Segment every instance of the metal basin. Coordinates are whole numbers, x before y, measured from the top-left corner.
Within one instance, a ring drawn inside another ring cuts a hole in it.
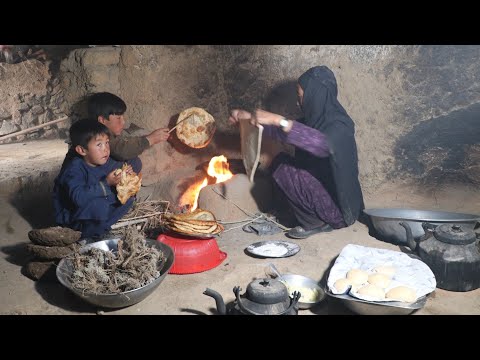
[[[325,294],[324,290],[320,287],[316,281],[312,279],[305,276],[293,274],[283,274],[280,281],[284,280],[292,288],[299,288],[301,294],[301,288],[305,288],[318,291],[318,297],[312,302],[304,302],[298,301],[298,309],[307,309],[317,305],[325,299]]]
[[[445,223],[455,223],[461,225],[466,230],[473,230],[480,219],[480,215],[459,213],[441,211],[419,210],[412,209],[379,208],[375,209],[365,209],[364,213],[370,216],[374,228],[379,239],[396,244],[407,244],[406,230],[398,224],[402,221],[407,222],[411,229],[414,240],[426,235],[421,223],[427,222],[435,226]]]
[[[424,307],[427,297],[423,296],[413,303],[406,303],[394,301],[388,302],[373,302],[355,298],[351,296],[342,294],[336,295],[326,289],[325,291],[328,296],[338,299],[343,305],[356,314],[365,315],[408,315]]]
[[[160,284],[164,279],[172,266],[174,261],[174,254],[172,249],[167,245],[158,241],[150,239],[146,239],[148,245],[154,247],[163,252],[167,261],[159,263],[160,276],[150,283],[140,288],[116,294],[97,294],[85,293],[80,290],[73,288],[70,282],[69,277],[73,268],[70,260],[62,259],[58,265],[56,270],[56,274],[59,282],[75,294],[90,304],[107,308],[121,308],[133,305],[143,300],[153,292]],[[108,251],[116,251],[119,239],[110,239],[89,244],[82,247],[79,252],[83,253],[93,247]]]

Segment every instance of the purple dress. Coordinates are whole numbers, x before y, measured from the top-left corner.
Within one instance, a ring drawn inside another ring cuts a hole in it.
[[[297,165],[295,159],[286,154],[282,153],[272,162],[272,176],[275,182],[285,196],[301,226],[307,231],[327,223],[335,229],[341,228],[346,226],[341,212],[332,197],[320,181],[307,170]],[[275,140],[290,144],[319,158],[328,158],[330,154],[327,138],[322,132],[294,120],[292,129],[287,133],[277,126],[264,126],[263,134]]]

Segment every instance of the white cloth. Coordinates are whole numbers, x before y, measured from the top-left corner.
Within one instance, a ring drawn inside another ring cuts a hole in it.
[[[350,244],[343,248],[330,272],[327,282],[328,289],[334,294],[342,294],[346,293],[357,298],[369,301],[379,301],[379,300],[368,296],[357,293],[358,288],[354,289],[350,287],[343,293],[334,288],[334,284],[338,279],[345,278],[347,273],[352,269],[359,269],[367,272],[369,275],[374,273],[373,268],[380,266],[393,266],[396,270],[391,282],[385,290],[385,294],[394,287],[403,285],[411,288],[415,290],[417,295],[417,299],[435,290],[436,286],[436,280],[434,275],[430,268],[421,260],[415,259],[402,252],[361,246]],[[393,299],[385,299],[381,301],[397,301]]]

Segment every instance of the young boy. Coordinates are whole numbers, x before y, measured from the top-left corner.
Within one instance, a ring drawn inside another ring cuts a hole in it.
[[[116,161],[110,158],[109,129],[97,121],[86,119],[75,122],[70,129],[71,147],[77,155],[65,163],[55,181],[53,192],[53,199],[56,221],[59,225],[71,228],[82,232],[82,238],[98,237],[107,233],[112,225],[125,215],[133,204],[134,199],[132,196],[123,206],[117,198],[115,186],[120,182],[121,176],[115,174],[115,170],[122,168],[123,162]],[[135,172],[139,174],[140,170],[137,163],[128,166],[127,173]]]
[[[97,120],[108,128],[112,134],[110,146],[111,148],[111,156],[116,160],[121,161],[130,160],[136,158],[149,147],[162,141],[166,141],[169,137],[168,128],[162,128],[155,130],[148,135],[144,136],[122,136],[125,124],[124,114],[127,108],[125,102],[119,97],[113,94],[106,92],[102,92],[91,95],[88,101],[88,115],[90,119]]]
[[[113,94],[106,92],[92,94],[88,100],[88,117],[105,125],[110,130],[110,155],[114,160],[121,161],[127,161],[135,167],[142,168],[142,162],[138,156],[149,147],[162,141],[166,141],[169,137],[168,128],[160,128],[145,136],[126,136],[122,135],[125,124],[124,114],[127,108],[125,102],[119,97]],[[62,164],[62,170],[70,160],[76,156],[76,151],[71,145]]]

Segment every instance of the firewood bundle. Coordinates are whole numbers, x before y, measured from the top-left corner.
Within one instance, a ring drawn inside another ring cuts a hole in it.
[[[51,281],[56,279],[55,272],[56,266],[61,259],[74,251],[75,242],[79,240],[81,236],[81,232],[67,228],[57,227],[50,227],[48,228],[32,230],[27,234],[32,243],[27,245],[27,249],[34,257],[24,268],[26,275],[34,280],[44,280]]]
[[[190,213],[164,215],[164,225],[167,229],[181,234],[192,235],[196,235],[200,234],[205,235],[213,235],[218,234],[224,230],[223,226],[217,222],[215,216],[209,211],[201,209],[197,209]]]

